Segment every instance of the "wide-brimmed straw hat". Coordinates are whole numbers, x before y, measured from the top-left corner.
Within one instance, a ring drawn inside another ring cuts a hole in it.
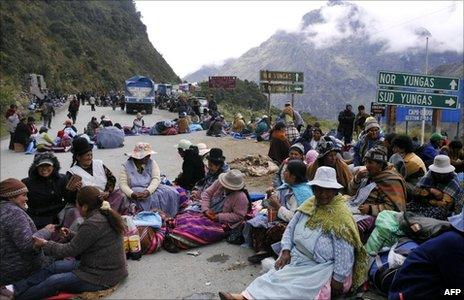
[[[199,153],[200,156],[202,156],[208,153],[211,149],[209,149],[205,143],[198,143],[197,146]]]
[[[179,144],[174,145],[174,147],[179,149],[179,148],[183,150],[185,150],[189,149],[192,144],[189,140],[185,139],[181,139],[178,143]]]
[[[338,183],[337,180],[336,173],[335,169],[330,167],[322,166],[317,169],[313,180],[308,183],[312,186],[314,186],[313,185],[325,188],[332,189],[340,189],[344,187]]]
[[[455,167],[450,164],[450,159],[448,156],[444,155],[436,155],[434,159],[434,163],[428,169],[436,173],[445,174],[450,173],[455,171]]]
[[[245,185],[243,173],[238,170],[234,169],[235,170],[231,170],[226,173],[221,173],[218,178],[219,181],[222,186],[230,190],[239,190],[243,189]]]
[[[150,143],[140,142],[136,144],[132,152],[130,153],[126,153],[126,155],[135,159],[142,159],[147,156],[149,155],[156,154],[156,152],[152,150]]]

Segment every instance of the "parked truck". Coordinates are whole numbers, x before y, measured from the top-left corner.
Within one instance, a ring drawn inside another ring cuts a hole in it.
[[[129,114],[136,112],[140,112],[144,110],[148,114],[152,114],[155,101],[155,85],[154,81],[147,77],[138,75],[125,80],[125,104],[126,112]]]

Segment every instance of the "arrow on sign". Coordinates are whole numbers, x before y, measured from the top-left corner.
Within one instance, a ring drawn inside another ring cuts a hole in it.
[[[449,106],[453,106],[455,103],[454,99],[450,98],[445,100],[445,104],[448,104]]]
[[[295,87],[294,90],[297,91],[299,91],[303,89],[300,87]]]
[[[452,80],[450,84],[449,84],[452,90],[456,90],[455,89],[457,85],[458,84],[454,81],[456,80]]]

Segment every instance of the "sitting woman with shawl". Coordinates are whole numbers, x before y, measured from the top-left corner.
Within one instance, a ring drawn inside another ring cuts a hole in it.
[[[128,208],[128,204],[125,200],[123,195],[119,189],[115,191],[116,179],[112,172],[105,166],[101,160],[93,159],[93,146],[85,137],[78,137],[73,140],[71,151],[73,155],[73,162],[70,169],[66,174],[67,184],[67,191],[65,197],[67,204],[61,217],[63,221],[61,225],[72,229],[76,228],[72,224],[78,219],[81,221],[79,213],[75,207],[77,193],[82,187],[89,186],[93,186],[99,189],[102,193],[102,197],[111,204],[112,209],[122,214],[127,212]]]
[[[300,160],[291,160],[288,163],[283,174],[285,183],[277,188],[277,195],[274,194],[274,188],[268,189],[268,202],[271,210],[277,211],[277,220],[273,221],[269,216],[269,208],[264,212],[260,213],[255,217],[247,221],[244,231],[244,236],[248,238],[249,234],[256,254],[247,258],[251,263],[258,263],[263,259],[267,257],[272,256],[273,252],[271,245],[280,241],[287,225],[293,217],[296,210],[304,201],[313,196],[313,193],[309,185],[305,175],[306,169],[305,163]]]
[[[268,156],[279,165],[288,157],[289,150],[290,144],[286,136],[285,131],[286,125],[280,122],[275,124],[274,128],[271,130],[270,135],[271,136],[270,141],[270,146]]]
[[[239,170],[232,170],[225,173],[220,174],[217,180],[207,189],[202,193],[201,200],[201,211],[187,211],[177,215],[172,222],[167,224],[167,233],[164,243],[165,249],[170,252],[177,252],[182,249],[186,249],[209,244],[216,242],[228,235],[228,241],[232,242],[231,238],[241,237],[241,233],[245,217],[250,208],[249,203],[249,196],[245,187],[244,176]]]
[[[213,148],[209,150],[209,154],[205,157],[208,162],[207,169],[208,170],[204,178],[197,182],[194,187],[191,194],[191,199],[196,200],[201,200],[201,194],[215,182],[220,174],[225,173],[229,171],[229,167],[225,161],[225,156],[224,158],[222,149],[218,148]]]
[[[349,194],[353,196],[349,203],[351,209],[358,224],[359,229],[362,234],[363,241],[368,239],[370,232],[374,229],[375,219],[380,212],[384,210],[404,211],[406,206],[406,185],[404,179],[396,170],[393,165],[388,163],[387,150],[384,146],[379,145],[369,150],[364,157],[365,167],[359,170],[349,184],[348,189]]]
[[[367,254],[362,245],[356,225],[343,197],[338,192],[342,187],[336,180],[336,173],[334,169],[329,167],[321,167],[317,170],[314,181],[309,182],[313,189],[315,196],[307,200],[300,206],[284,232],[281,244],[282,249],[273,269],[253,281],[242,294],[219,293],[220,299],[328,299],[355,290],[365,282],[367,271]]]
[[[427,171],[426,167],[424,163],[420,157],[413,152],[414,148],[412,140],[409,136],[405,135],[398,135],[392,140],[392,144],[394,155],[389,159],[392,161],[393,156],[400,156],[404,163],[404,177],[408,190],[408,194],[410,194],[419,180],[424,176]]]
[[[317,169],[322,166],[325,166],[333,168],[336,170],[337,180],[343,187],[341,191],[343,194],[348,193],[346,189],[349,183],[352,179],[352,175],[347,165],[344,161],[339,155],[341,149],[341,145],[333,138],[329,136],[324,136],[326,137],[321,138],[317,146],[317,150],[318,154],[316,161],[312,164],[308,166],[306,175],[309,180],[313,180]]]
[[[150,156],[157,153],[152,150],[150,143],[138,142],[131,153],[125,154],[130,157],[123,165],[123,169],[120,174],[120,188],[127,198],[136,205],[137,211],[155,211],[160,210],[173,218],[178,212],[180,204],[180,197],[178,192],[173,188],[160,183],[160,171],[158,165]]]
[[[437,155],[434,159],[434,163],[430,166],[428,171],[425,176],[420,179],[413,191],[413,200],[408,203],[407,206],[408,211],[412,211],[420,215],[441,220],[446,220],[448,216],[450,216],[458,201],[463,201],[460,198],[461,189],[455,172],[455,167],[450,164],[450,158],[445,155]]]
[[[296,143],[291,146],[289,150],[288,158],[285,159],[280,166],[278,172],[274,175],[273,182],[273,187],[277,188],[277,187],[281,186],[284,182],[284,173],[290,160],[297,160],[304,161],[305,157],[304,154],[304,146],[300,143]]]

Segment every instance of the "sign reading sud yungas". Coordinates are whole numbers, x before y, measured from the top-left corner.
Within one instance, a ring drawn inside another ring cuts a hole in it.
[[[456,96],[445,95],[425,93],[413,92],[399,91],[387,90],[379,89],[377,93],[377,102],[389,105],[397,105],[414,106],[430,108],[455,109],[458,105],[458,97]]]
[[[215,88],[234,89],[236,86],[236,76],[211,76],[210,75],[208,84],[209,88]]]
[[[273,71],[261,70],[260,73],[260,81],[281,82],[288,82],[303,83],[304,81],[304,73],[302,72],[295,72],[277,71]]]
[[[260,89],[262,93],[270,93],[275,94],[279,93],[296,94],[303,94],[304,90],[304,85],[300,84],[290,85],[292,84],[274,83],[270,83],[261,82],[260,85]]]
[[[459,87],[459,78],[455,78],[445,77],[430,75],[410,74],[389,72],[385,71],[380,71],[378,77],[378,85],[382,86],[401,87],[420,88],[436,90],[447,91],[458,91]]]

